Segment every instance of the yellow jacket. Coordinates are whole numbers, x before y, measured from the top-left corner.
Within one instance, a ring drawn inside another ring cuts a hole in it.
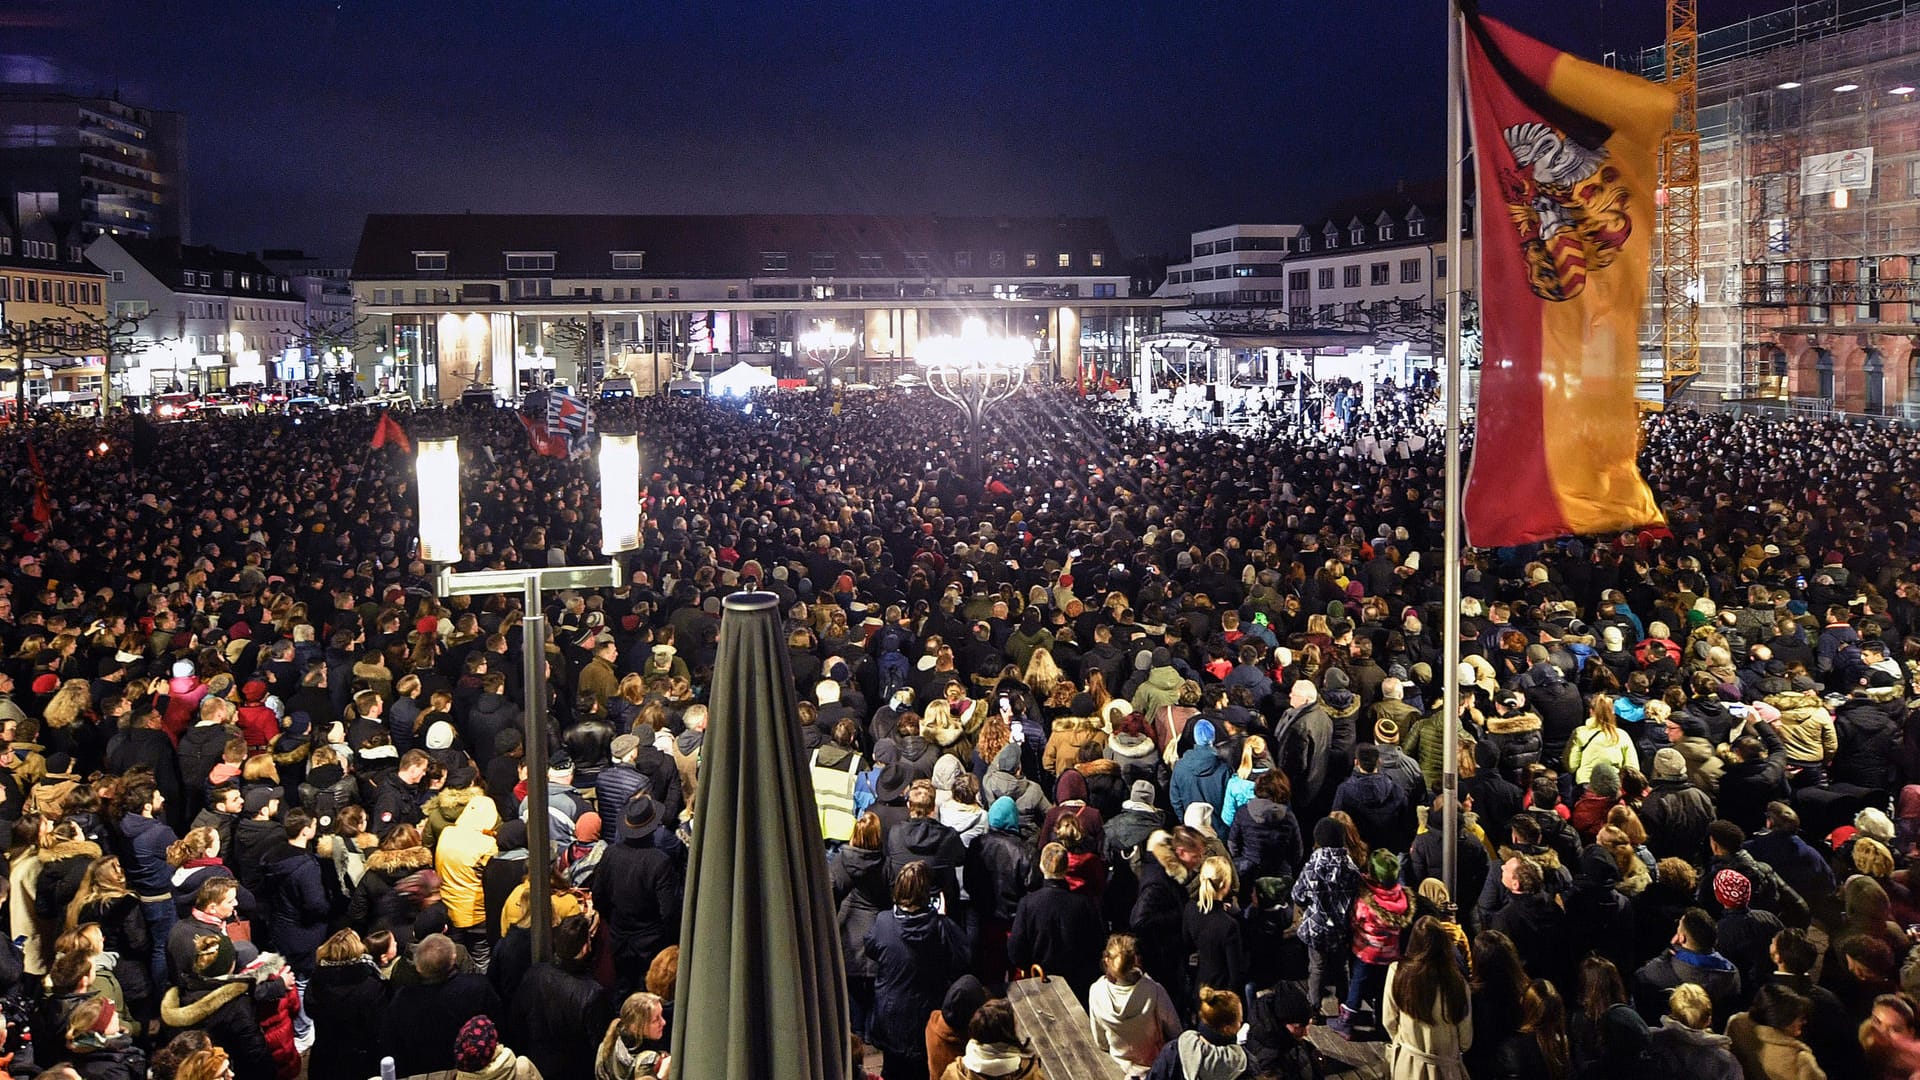
[[[441,879],[441,893],[452,927],[465,929],[481,925],[485,918],[482,885],[482,871],[498,850],[493,834],[499,823],[498,811],[492,798],[480,797],[469,802],[453,826],[440,833],[434,866]]]

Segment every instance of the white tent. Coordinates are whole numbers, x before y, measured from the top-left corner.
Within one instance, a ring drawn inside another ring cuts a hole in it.
[[[742,360],[725,371],[712,376],[707,382],[707,393],[711,396],[727,395],[745,397],[753,390],[777,387],[779,381],[767,370]]]

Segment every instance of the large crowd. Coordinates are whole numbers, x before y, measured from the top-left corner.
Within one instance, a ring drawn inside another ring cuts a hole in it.
[[[1035,388],[971,431],[925,393],[769,394],[745,404],[669,398],[602,403],[597,423],[642,434],[644,530],[618,589],[550,596],[548,771],[528,778],[518,597],[436,597],[415,549],[410,458],[369,444],[370,416],[226,417],[158,427],[122,418],[39,427],[0,438],[12,515],[0,547],[0,824],[7,832],[9,943],[0,946],[0,1075],[178,1080],[368,1080],[390,1056],[398,1073],[493,1080],[667,1078],[686,864],[722,598],[743,588],[777,593],[849,982],[855,1043],[888,1080],[1038,1078],[1042,1068],[1006,997],[1010,979],[1060,978],[1087,1009],[1086,1038],[1128,1075],[1170,1080],[1322,1077],[1309,1026],[1382,1045],[1394,1078],[1920,1077],[1920,887],[1920,746],[1908,718],[1920,690],[1919,436],[1891,427],[1671,412],[1648,418],[1643,459],[1669,528],[1465,556],[1459,670],[1444,671],[1439,441],[1422,394],[1384,392],[1344,430],[1167,433],[1111,405]],[[591,456],[536,457],[513,413],[451,408],[407,421],[463,436],[464,569],[601,562]],[[525,794],[530,779],[548,790],[553,874],[529,882]],[[1457,879],[1442,881],[1445,727],[1459,728]],[[555,958],[533,958],[529,887],[549,890]],[[1462,686],[1460,714],[1442,715],[1447,676]]]

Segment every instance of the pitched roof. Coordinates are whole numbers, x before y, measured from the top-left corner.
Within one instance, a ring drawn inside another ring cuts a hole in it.
[[[764,253],[785,253],[788,277],[966,275],[1122,276],[1125,264],[1108,223],[1101,218],[999,218],[916,215],[802,215],[376,214],[367,217],[352,270],[358,279],[416,276],[415,253],[446,252],[445,278],[500,278],[513,275],[504,267],[506,252],[553,253],[555,277],[737,278],[779,276],[765,268]],[[610,257],[613,252],[645,252],[644,270],[613,272]],[[813,270],[813,255],[832,255],[832,269]],[[1041,259],[1037,271],[1025,271],[1022,257],[1031,251]],[[908,267],[908,254],[928,256],[927,270]],[[862,256],[879,256],[882,268],[861,270]],[[991,269],[989,254],[1003,251],[1006,265]],[[1068,270],[1056,267],[1059,251],[1073,255]],[[955,268],[957,252],[969,252],[970,266]],[[1102,252],[1103,267],[1091,267],[1091,252]]]
[[[184,245],[176,238],[154,239],[117,235],[107,238],[117,243],[149,273],[175,291],[227,296],[245,296],[289,301],[302,299],[295,293],[262,287],[257,283],[279,281],[279,276],[251,253],[227,251],[204,245]],[[182,274],[188,270],[215,275],[211,286],[188,286],[183,283]],[[234,286],[225,286],[222,274],[234,273]],[[251,284],[245,288],[238,286],[242,274]]]

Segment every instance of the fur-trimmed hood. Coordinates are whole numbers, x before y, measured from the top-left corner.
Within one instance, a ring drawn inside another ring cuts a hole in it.
[[[1508,734],[1521,734],[1540,731],[1543,726],[1542,718],[1537,714],[1529,711],[1506,716],[1489,716],[1486,720],[1486,729],[1489,734],[1503,735]]]
[[[395,677],[390,669],[382,665],[373,665],[360,661],[354,663],[352,671],[354,677],[363,680],[381,682],[392,682]]]
[[[404,876],[419,870],[431,868],[434,864],[434,854],[424,845],[392,851],[378,850],[367,857],[366,871],[399,876]]]
[[[1082,733],[1104,733],[1104,727],[1098,718],[1090,717],[1062,717],[1053,721],[1051,735]]]
[[[1145,845],[1147,851],[1176,883],[1184,885],[1191,873],[1174,852],[1171,832],[1164,830],[1156,830],[1148,836]]]
[[[966,726],[962,718],[949,711],[944,718],[922,716],[921,737],[944,749],[953,746],[966,732]]]
[[[244,970],[210,983],[212,989],[191,1002],[186,1001],[180,986],[167,989],[161,1003],[161,1020],[168,1028],[181,1029],[201,1026],[228,1003],[249,993],[252,988],[279,976],[287,967],[285,959],[277,953],[262,953],[254,963]]]
[[[63,841],[41,849],[39,855],[43,865],[64,859],[76,857],[84,857],[90,860],[99,858],[102,853],[100,847],[95,843],[84,839],[76,841]]]

